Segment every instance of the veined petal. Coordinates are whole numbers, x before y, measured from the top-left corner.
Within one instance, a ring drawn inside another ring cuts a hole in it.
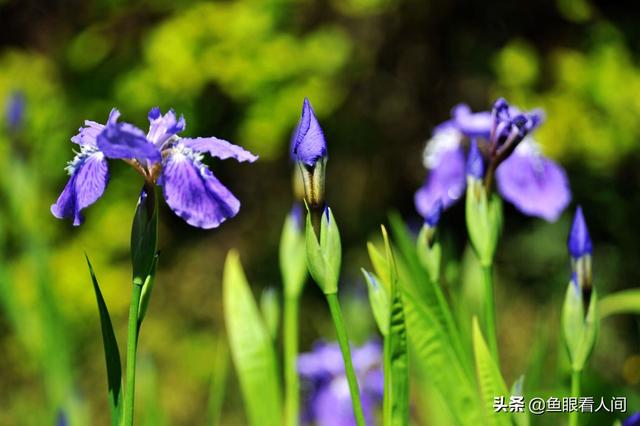
[[[162,115],[160,109],[157,107],[153,107],[149,112],[148,117],[150,122],[149,131],[147,135],[148,140],[159,148],[171,137],[185,130],[186,124],[184,117],[177,118],[174,111],[171,108],[166,114]]]
[[[564,170],[557,164],[551,160],[540,155],[536,150],[532,142],[525,141],[516,149],[514,153],[499,166],[496,172],[497,187],[503,198],[512,203],[522,212],[527,215],[540,217],[551,222],[556,220],[567,206],[571,199],[571,194],[568,179]]]
[[[174,212],[192,226],[208,229],[217,227],[228,218],[235,216],[240,209],[240,201],[223,185],[219,181],[205,165],[200,162],[200,156],[185,147],[173,148],[164,161],[163,172],[159,183],[163,188],[165,200]]]
[[[240,146],[232,144],[225,140],[219,139],[215,137],[208,137],[204,138],[200,137],[198,138],[180,138],[179,143],[194,151],[201,153],[207,153],[213,157],[219,158],[223,160],[230,158],[233,158],[241,162],[247,161],[252,162],[256,161],[258,157]]]
[[[424,184],[416,193],[414,197],[416,209],[424,219],[429,217],[438,201],[442,202],[442,208],[446,209],[456,202],[464,193],[466,187],[465,166],[465,156],[462,147],[459,146],[454,148],[443,151],[439,153],[439,160],[437,164],[434,164]]]
[[[103,153],[94,149],[95,150],[86,150],[78,154],[68,166],[70,178],[55,204],[51,205],[51,211],[54,216],[60,219],[68,218],[72,218],[74,227],[79,225],[84,221],[81,211],[99,199],[102,195],[107,185],[109,178],[108,167],[107,162]]]
[[[79,133],[71,138],[71,141],[81,146],[93,147],[97,147],[97,137],[104,129],[106,125],[90,120],[85,120],[84,127],[79,128]],[[108,121],[116,120],[120,113],[115,107],[110,112]]]
[[[309,100],[305,98],[303,105],[302,114],[292,140],[292,157],[301,162],[309,166],[314,166],[322,157],[326,157],[327,153],[327,148],[325,139],[322,131]]]
[[[137,159],[142,161],[161,162],[161,153],[156,146],[148,141],[144,133],[136,127],[128,123],[118,123],[117,120],[120,114],[116,111],[110,115],[109,120],[104,130],[97,135],[97,147],[104,153],[107,158],[120,159]]]

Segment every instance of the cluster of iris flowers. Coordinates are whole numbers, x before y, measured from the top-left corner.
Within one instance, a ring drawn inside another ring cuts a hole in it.
[[[473,113],[464,103],[453,108],[451,118],[436,127],[424,150],[424,164],[428,172],[423,186],[415,194],[416,211],[425,218],[422,230],[416,237],[396,217],[391,223],[395,244],[382,226],[382,244],[368,244],[373,271],[362,269],[368,286],[371,308],[382,338],[357,348],[350,345],[338,297],[342,255],[339,228],[324,195],[328,153],[325,137],[308,99],[304,100],[302,113],[290,143],[299,200],[286,219],[279,248],[284,300],[284,402],[280,400],[275,353],[264,319],[257,310],[236,253],[230,253],[225,266],[223,285],[226,329],[251,425],[366,425],[381,419],[383,425],[407,425],[411,417],[409,385],[409,345],[416,347],[411,359],[432,381],[432,386],[444,396],[454,422],[464,424],[502,423],[512,414],[495,413],[488,402],[497,390],[508,395],[500,369],[493,282],[493,260],[502,224],[502,200],[508,201],[525,214],[555,222],[572,200],[566,173],[558,164],[543,156],[532,134],[545,121],[541,110],[523,112],[499,98],[490,111]],[[76,226],[83,222],[82,211],[102,197],[109,179],[108,160],[119,159],[129,163],[144,179],[132,226],[133,287],[129,323],[125,388],[122,396],[118,348],[96,278],[91,269],[103,327],[113,425],[133,425],[136,351],[139,333],[154,282],[157,263],[157,191],[161,192],[168,206],[190,225],[206,229],[215,228],[238,213],[241,204],[202,161],[204,155],[250,163],[259,158],[246,150],[216,137],[190,138],[179,136],[187,124],[171,110],[163,115],[157,107],[148,112],[149,129],[146,133],[132,124],[118,121],[120,114],[113,108],[105,125],[89,120],[71,140],[80,149],[68,166],[69,180],[51,210],[55,217],[72,220]],[[441,252],[436,232],[442,212],[465,196],[466,217],[469,239],[483,271],[484,303],[483,327],[473,318],[472,342],[466,342],[440,283]],[[591,278],[592,246],[583,212],[578,206],[568,240],[572,272],[563,308],[562,327],[572,371],[571,391],[574,398],[580,396],[580,378],[596,341],[598,328],[598,297]],[[338,343],[318,343],[310,353],[298,354],[298,316],[300,296],[308,273],[325,295]],[[570,412],[569,424],[579,424],[578,412]],[[522,394],[522,382],[510,395]]]

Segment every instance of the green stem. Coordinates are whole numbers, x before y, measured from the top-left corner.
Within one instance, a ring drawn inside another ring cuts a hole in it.
[[[491,265],[483,266],[483,273],[485,292],[485,312],[486,330],[489,348],[496,364],[499,368],[500,363],[497,340],[496,322],[495,313],[495,301],[493,279],[493,269]]]
[[[134,281],[132,287],[132,292],[128,324],[127,353],[126,376],[124,410],[124,426],[133,426],[134,407],[135,385],[136,353],[139,327],[138,326],[138,312],[142,290],[142,283]]]
[[[387,426],[391,425],[391,392],[391,350],[389,342],[389,337],[385,335],[383,347],[384,359],[383,370],[384,374],[383,407],[383,425]]]
[[[352,401],[353,408],[357,426],[366,426],[359,393],[359,389],[357,379],[352,363],[348,338],[338,299],[336,293],[326,294],[327,300],[336,331],[337,336],[343,358]]]
[[[297,426],[299,418],[299,380],[296,366],[298,351],[298,324],[299,298],[294,296],[285,296],[284,305],[284,358],[285,380],[285,426]]]
[[[571,380],[571,397],[579,398],[580,394],[580,390],[581,370],[573,370]],[[569,422],[569,426],[578,426],[578,418],[579,412],[576,410],[570,412]]]

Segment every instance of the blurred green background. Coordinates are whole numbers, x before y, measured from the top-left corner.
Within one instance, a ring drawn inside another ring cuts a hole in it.
[[[111,162],[111,180],[104,197],[86,212],[86,222],[79,229],[54,218],[48,211],[67,180],[63,167],[73,154],[70,139],[86,119],[104,122],[112,106],[119,107],[125,120],[146,128],[149,107],[173,108],[186,116],[188,136],[218,136],[243,145],[262,157],[255,165],[211,161],[212,170],[242,201],[241,213],[216,231],[192,229],[162,205],[159,277],[141,336],[137,414],[140,424],[205,424],[211,378],[222,374],[224,333],[220,285],[223,260],[228,248],[237,247],[257,296],[266,286],[278,289],[277,248],[282,222],[292,203],[288,142],[305,96],[310,99],[323,126],[329,147],[327,194],[339,222],[345,250],[342,288],[352,337],[360,343],[375,333],[358,267],[368,265],[365,245],[395,208],[412,224],[419,224],[412,198],[425,176],[420,155],[434,125],[446,119],[452,106],[464,100],[475,110],[487,109],[498,95],[523,108],[544,107],[548,119],[536,135],[545,152],[567,167],[575,201],[583,205],[595,246],[594,281],[601,295],[640,284],[640,166],[640,9],[636,3],[579,0],[513,1],[327,0],[156,1],[0,0],[0,100],[3,110],[17,92],[25,98],[24,119],[16,129],[2,115],[0,139],[0,424],[51,425],[61,410],[80,424],[107,424],[106,376],[95,300],[84,258],[85,251],[94,264],[122,349],[124,345],[130,281],[129,229],[141,180],[127,165]],[[570,272],[565,246],[571,212],[553,224],[522,216],[507,204],[505,235],[499,246],[497,266],[498,320],[507,383],[526,370],[531,388],[553,395],[558,382],[568,385],[565,354],[558,344],[559,308]],[[638,317],[607,318],[584,385],[586,395],[628,395],[630,408],[640,409],[640,338]],[[464,209],[458,205],[444,215],[441,234],[447,258],[445,285],[473,287],[475,276],[465,251]],[[301,325],[303,351],[319,336],[333,337],[320,291],[310,282],[304,294]],[[231,373],[223,407],[222,424],[245,424],[237,384]]]

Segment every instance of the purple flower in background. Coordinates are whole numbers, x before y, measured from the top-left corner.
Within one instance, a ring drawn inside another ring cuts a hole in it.
[[[298,370],[305,384],[309,386],[306,409],[303,415],[306,422],[323,426],[350,426],[356,424],[353,414],[350,394],[341,352],[337,343],[327,343],[321,342],[315,344],[312,352],[301,354],[298,359]],[[352,353],[353,364],[359,382],[362,404],[367,424],[372,424],[376,408],[382,400],[384,384],[384,377],[382,369],[382,348],[378,342],[369,342],[359,348],[353,348]]]
[[[416,210],[424,217],[438,198],[442,201],[445,210],[460,198],[466,187],[465,160],[463,141],[465,137],[477,141],[477,146],[471,143],[466,168],[467,173],[479,179],[491,179],[494,173],[499,194],[524,214],[539,217],[549,221],[555,221],[571,200],[571,194],[566,173],[558,164],[543,156],[534,140],[529,135],[543,122],[543,113],[539,110],[523,113],[501,98],[495,102],[491,112],[473,113],[467,105],[458,105],[452,109],[452,118],[436,127],[432,139],[426,144],[424,162],[429,173],[423,186],[415,193]]]
[[[636,412],[624,420],[623,424],[621,425],[626,426],[640,426],[640,412]]]
[[[113,108],[105,125],[88,121],[71,140],[80,146],[80,151],[67,167],[70,178],[59,198],[51,207],[52,214],[58,218],[71,218],[75,227],[83,222],[81,211],[101,198],[109,179],[107,159],[122,159],[135,168],[149,185],[160,185],[167,203],[174,212],[192,226],[208,229],[219,226],[223,221],[234,216],[239,210],[240,202],[213,174],[202,162],[204,154],[223,159],[234,158],[239,161],[255,161],[258,157],[240,147],[215,137],[201,138],[182,138],[177,135],[185,129],[184,117],[177,118],[172,110],[163,115],[158,108],[152,108],[148,116],[150,123],[148,134],[128,123],[118,122],[119,112]]]
[[[8,127],[11,131],[15,131],[19,129],[22,124],[24,116],[25,104],[25,99],[24,95],[22,91],[14,91],[8,99],[5,108],[5,115]]]

